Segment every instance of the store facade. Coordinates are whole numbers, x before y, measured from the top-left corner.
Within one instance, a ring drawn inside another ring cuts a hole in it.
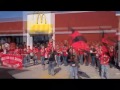
[[[116,34],[118,30],[118,23],[119,21],[115,11],[70,11],[72,12],[66,11],[62,12],[58,11],[54,12],[41,12],[49,16],[45,16],[47,17],[47,21],[48,23],[53,25],[52,31],[52,37],[48,34],[38,33],[40,34],[34,34],[34,35],[29,33],[30,23],[28,26],[28,22],[36,23],[37,16],[35,16],[34,12],[24,12],[26,11],[22,12],[22,17],[20,18],[9,18],[9,21],[2,20],[0,23],[0,39],[6,40],[9,41],[9,38],[17,43],[20,43],[25,42],[32,48],[34,43],[36,43],[44,41],[48,42],[48,39],[53,38],[54,42],[54,46],[55,44],[55,42],[63,42],[64,40],[68,40],[71,33],[71,32],[69,29],[69,27],[79,31],[79,32],[83,34],[88,41],[100,41],[102,37],[102,34],[104,31],[105,35],[112,36],[116,35]],[[42,13],[40,12],[38,13],[36,13],[36,15]],[[30,17],[29,19],[27,18]]]

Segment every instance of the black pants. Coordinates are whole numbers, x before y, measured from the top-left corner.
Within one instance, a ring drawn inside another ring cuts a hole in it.
[[[95,58],[95,64],[96,68],[99,68],[99,59]]]
[[[109,63],[110,68],[112,68],[114,66],[115,62],[114,61],[114,57],[111,57]]]
[[[86,67],[87,66],[89,65],[89,56],[87,55],[85,56],[84,57]]]
[[[101,75],[101,67],[100,60],[97,58],[96,57],[97,67],[99,71],[99,75]]]

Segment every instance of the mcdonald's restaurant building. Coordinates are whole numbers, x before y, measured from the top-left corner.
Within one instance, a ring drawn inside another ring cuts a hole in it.
[[[83,34],[88,41],[100,41],[102,37],[102,33],[104,30],[105,34],[106,35],[113,36],[118,34],[119,32],[119,28],[118,30],[119,24],[119,19],[115,11],[70,11],[72,12],[67,11],[61,12],[63,11],[59,12],[45,13],[46,21],[46,23],[51,24],[52,24],[52,34],[40,32],[39,33],[31,34],[30,31],[31,25],[37,24],[41,23],[41,19],[36,13],[35,15],[31,14],[28,14],[24,17],[28,18],[26,20],[20,19],[18,19],[14,21],[4,22],[0,22],[0,41],[1,39],[8,40],[12,40],[19,44],[19,43],[26,42],[28,46],[29,45],[30,45],[32,49],[33,45],[33,44],[44,41],[48,42],[47,41],[51,38],[53,38],[55,42],[54,42],[54,46],[56,41],[57,42],[63,42],[64,40],[68,40],[71,33],[71,31],[67,28],[70,27],[78,31]],[[13,18],[10,19],[13,20]]]

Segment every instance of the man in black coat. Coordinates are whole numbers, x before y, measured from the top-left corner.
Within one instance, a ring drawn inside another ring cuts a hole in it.
[[[48,66],[48,74],[54,76],[55,74],[54,70],[56,59],[55,58],[56,52],[55,51],[51,51],[48,61],[49,65]]]

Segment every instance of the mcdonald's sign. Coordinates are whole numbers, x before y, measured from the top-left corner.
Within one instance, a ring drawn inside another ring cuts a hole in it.
[[[27,20],[28,18],[27,23],[28,33],[31,34],[41,34],[39,33],[47,34],[51,34],[53,30],[53,25],[51,23],[51,18],[50,14],[45,14],[41,13],[39,14],[31,15],[29,16],[28,14],[28,16]]]

